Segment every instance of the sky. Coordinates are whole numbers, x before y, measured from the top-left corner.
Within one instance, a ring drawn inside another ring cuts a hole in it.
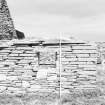
[[[25,35],[28,39],[28,37],[49,38],[59,38],[60,36],[69,38],[70,37],[74,37],[81,40],[94,41],[105,41],[105,0],[7,0],[7,1],[10,11],[12,17],[14,22],[15,28],[25,33]]]

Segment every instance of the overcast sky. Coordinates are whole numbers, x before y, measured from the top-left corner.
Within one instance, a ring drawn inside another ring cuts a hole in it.
[[[49,38],[59,37],[59,34],[63,34],[61,35],[64,36],[68,37],[73,36],[79,39],[85,40],[98,41],[105,41],[105,0],[7,0],[8,6],[9,6],[12,18],[13,18],[16,29],[17,29],[24,32],[26,36],[27,37],[31,36],[40,37],[51,37]]]

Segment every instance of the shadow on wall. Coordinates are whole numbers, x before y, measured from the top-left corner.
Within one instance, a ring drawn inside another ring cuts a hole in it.
[[[20,38],[20,40],[25,38],[25,37],[24,33],[17,30],[16,29],[16,33],[19,40]]]

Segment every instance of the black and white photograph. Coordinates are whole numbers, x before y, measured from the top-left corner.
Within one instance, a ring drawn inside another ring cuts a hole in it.
[[[0,0],[0,105],[105,105],[105,0]]]

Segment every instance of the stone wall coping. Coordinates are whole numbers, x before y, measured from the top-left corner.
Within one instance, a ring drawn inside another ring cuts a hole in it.
[[[60,41],[62,45],[66,45],[69,44],[67,45],[72,44],[89,44],[89,42],[85,41],[81,41],[77,40],[77,41],[72,40],[74,41],[68,40],[60,40],[62,41],[56,40],[42,40],[32,39],[33,40],[28,39],[30,40],[26,39],[20,40],[15,39],[11,40],[4,40],[0,42],[0,47],[4,47],[15,46],[23,45],[36,46],[40,45],[45,46],[51,46],[49,45],[54,46],[56,46],[54,45],[59,46],[60,45]],[[92,45],[91,43],[90,45]]]

